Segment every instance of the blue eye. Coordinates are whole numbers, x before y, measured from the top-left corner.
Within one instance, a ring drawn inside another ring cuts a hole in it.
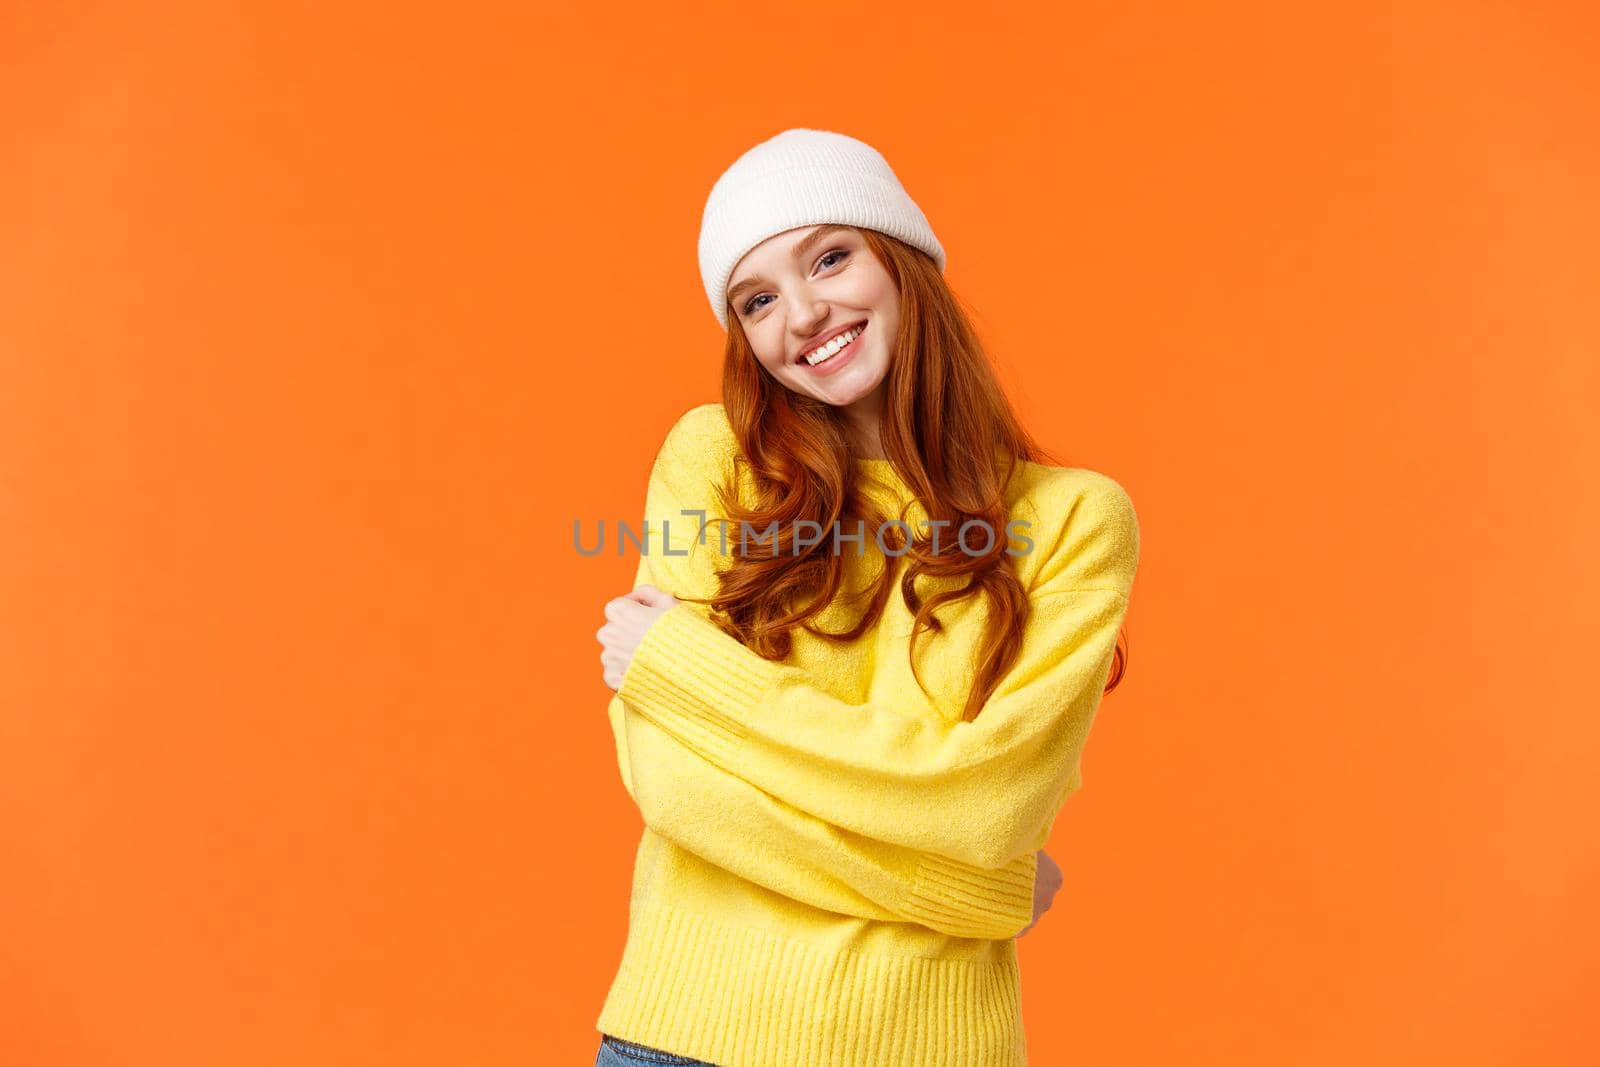
[[[819,266],[835,255],[846,257],[851,253],[847,249],[834,249],[823,255],[818,261]],[[743,312],[747,316],[757,309],[756,302],[769,294],[759,294],[744,305]]]

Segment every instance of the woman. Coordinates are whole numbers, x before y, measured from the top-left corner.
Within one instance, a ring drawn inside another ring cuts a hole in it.
[[[647,825],[636,856],[627,946],[596,1026],[603,1036],[598,1064],[679,1063],[747,1067],[1015,1067],[1026,1062],[1015,939],[1033,925],[1059,885],[1059,871],[1041,851],[1062,801],[1081,784],[1080,756],[1101,696],[1121,677],[1119,637],[1138,560],[1139,530],[1132,503],[1117,481],[1091,470],[1053,465],[1017,422],[942,273],[946,258],[925,217],[876,150],[840,133],[793,128],[749,150],[716,181],[705,208],[698,252],[706,293],[727,334],[722,402],[697,405],[673,424],[650,472],[636,589],[607,603],[599,638],[620,772]]]

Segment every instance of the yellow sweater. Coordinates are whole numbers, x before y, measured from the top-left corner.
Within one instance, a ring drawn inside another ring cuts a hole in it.
[[[768,662],[711,623],[702,605],[681,603],[657,619],[645,634],[609,707],[621,775],[646,824],[635,860],[626,947],[596,1025],[605,1034],[728,1067],[1018,1067],[1027,1063],[1015,936],[1031,920],[1035,866],[1063,800],[1081,784],[1080,759],[1109,671],[1139,558],[1139,528],[1130,498],[1116,481],[1092,470],[1021,463],[1007,494],[1013,562],[1032,604],[1020,658],[973,722],[960,721],[988,604],[981,594],[938,610],[947,632],[920,637],[918,667],[932,699],[916,687],[907,658],[912,617],[895,589],[879,622],[856,641],[835,646],[796,628],[789,658]],[[739,541],[737,524],[721,526],[713,485],[721,481],[739,447],[721,403],[689,409],[672,427],[650,471],[637,579],[675,595],[709,596]],[[912,531],[928,514],[886,460],[854,460],[857,479],[891,519],[907,500]],[[867,527],[864,552],[842,540],[848,591],[868,584],[884,564],[903,570],[904,558],[885,555]],[[814,622],[820,630],[845,630],[858,613],[840,596]],[[965,580],[919,582],[925,595]],[[967,543],[981,547],[985,534],[974,528]]]

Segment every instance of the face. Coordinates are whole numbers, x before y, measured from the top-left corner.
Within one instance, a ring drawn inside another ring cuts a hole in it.
[[[822,225],[801,227],[775,235],[751,250],[737,263],[729,279],[732,308],[759,362],[786,388],[836,406],[851,408],[863,421],[876,418],[898,324],[899,302],[895,283],[855,229]],[[842,334],[848,339],[854,331],[860,331],[856,339],[828,354],[827,342]]]

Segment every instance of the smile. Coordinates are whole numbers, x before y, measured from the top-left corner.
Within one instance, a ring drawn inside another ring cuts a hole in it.
[[[828,342],[805,354],[801,358],[810,365],[815,366],[824,362],[848,346],[865,331],[866,325],[863,323],[849,328],[831,338]]]

